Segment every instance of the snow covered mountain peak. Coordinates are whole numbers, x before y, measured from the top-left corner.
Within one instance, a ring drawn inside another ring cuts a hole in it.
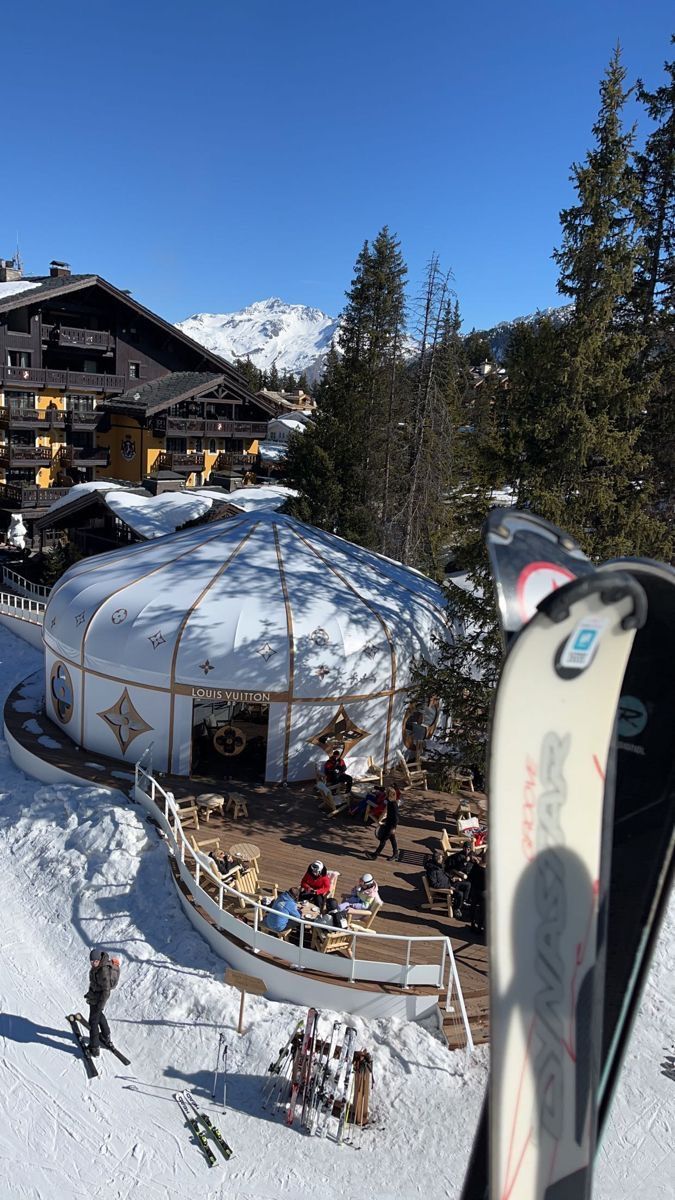
[[[258,369],[268,370],[274,365],[281,374],[291,372],[298,375],[304,372],[311,384],[322,372],[325,358],[338,327],[338,320],[313,307],[289,303],[276,296],[254,302],[239,312],[214,314],[198,313],[179,323],[177,327],[201,344],[230,361],[249,358]]]

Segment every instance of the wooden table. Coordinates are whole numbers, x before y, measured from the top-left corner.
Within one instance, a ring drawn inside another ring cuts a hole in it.
[[[226,799],[223,795],[215,793],[201,793],[196,798],[197,807],[205,811],[205,819],[208,824],[208,822],[212,811],[219,810],[223,811],[223,807]]]
[[[244,862],[257,862],[262,853],[260,849],[255,843],[242,841],[234,844],[229,847],[229,854],[238,859]]]
[[[298,905],[301,914],[305,920],[314,921],[320,916],[321,909],[310,901],[301,901]]]

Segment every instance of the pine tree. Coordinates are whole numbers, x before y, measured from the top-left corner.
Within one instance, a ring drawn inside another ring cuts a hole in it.
[[[664,64],[667,81],[653,92],[648,92],[641,80],[637,86],[637,95],[654,127],[646,140],[643,151],[636,155],[636,168],[641,187],[641,207],[640,212],[644,251],[638,270],[634,297],[637,315],[641,319],[645,340],[644,366],[653,375],[653,390],[640,446],[648,458],[648,468],[658,512],[672,530],[675,517],[675,502],[673,483],[675,476],[675,61]]]
[[[557,385],[557,400],[549,407],[548,418],[557,429],[557,451],[548,466],[549,487],[538,487],[539,513],[568,528],[592,555],[604,558],[616,554],[660,554],[668,543],[667,533],[651,512],[644,482],[645,463],[638,450],[643,414],[649,402],[650,381],[641,368],[645,337],[632,318],[628,302],[641,249],[638,221],[639,185],[630,160],[634,134],[623,130],[621,117],[626,97],[624,67],[617,47],[602,83],[600,111],[594,127],[595,144],[583,164],[572,167],[578,203],[561,213],[562,245],[553,255],[560,268],[559,290],[574,301],[573,315],[564,327],[558,368],[551,367],[551,386]],[[545,430],[542,412],[533,415],[542,436],[552,441],[553,429]]]

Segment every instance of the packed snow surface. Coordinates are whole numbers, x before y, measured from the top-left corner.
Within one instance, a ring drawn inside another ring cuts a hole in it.
[[[486,1076],[485,1050],[467,1067],[463,1053],[452,1054],[423,1027],[402,1022],[349,1019],[374,1057],[375,1126],[364,1134],[362,1151],[309,1137],[261,1110],[261,1094],[267,1068],[304,1010],[251,996],[246,999],[245,1034],[236,1035],[239,996],[223,984],[223,963],[193,929],[178,904],[163,843],[142,812],[119,793],[94,786],[44,785],[26,778],[11,765],[5,741],[0,741],[0,886],[2,971],[0,975],[0,1195],[17,1200],[179,1200],[198,1195],[206,1200],[315,1200],[320,1196],[359,1200],[458,1197]],[[662,936],[598,1164],[595,1200],[667,1200],[675,1172],[673,1047],[675,924],[672,909]],[[88,1082],[64,1015],[84,1006],[90,946],[120,951],[123,975],[107,1009],[115,1040],[133,1061],[128,1069],[102,1050],[99,1079]],[[190,1086],[224,1131],[235,1156],[210,1170],[193,1142],[171,1093]],[[3,694],[40,664],[39,653],[0,628],[0,676]],[[218,1031],[225,1031],[229,1050],[227,1111],[218,1113],[209,1102]],[[327,1032],[336,1014],[325,1013],[322,1022]]]
[[[285,302],[278,298],[270,298],[252,304],[239,312],[218,314],[198,313],[178,323],[177,327],[196,341],[230,361],[249,358],[258,369],[269,370],[274,364],[280,373],[292,372],[298,375],[305,372],[311,383],[321,374],[325,358],[338,327],[338,321],[315,308]]]

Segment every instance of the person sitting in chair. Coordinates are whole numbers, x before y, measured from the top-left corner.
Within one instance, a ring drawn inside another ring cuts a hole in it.
[[[271,904],[262,924],[265,928],[274,933],[280,934],[286,930],[291,916],[300,919],[301,915],[298,905],[299,893],[298,888],[290,888],[279,895]]]
[[[351,909],[370,909],[376,904],[381,902],[376,881],[371,873],[364,873],[349,895],[345,897],[339,908],[343,911]]]
[[[308,868],[301,881],[299,895],[300,901],[307,900],[317,905],[322,912],[331,889],[331,879],[324,865],[320,860],[315,860]]]
[[[331,785],[344,784],[346,793],[351,792],[353,781],[352,777],[347,772],[346,764],[339,749],[335,749],[326,761],[323,768],[326,781]]]
[[[452,886],[461,898],[462,907],[468,906],[472,886],[469,877],[475,860],[473,855],[471,842],[466,841],[460,851],[449,855],[446,860],[446,869],[449,873],[453,881]]]
[[[424,868],[427,879],[431,888],[437,890],[454,890],[454,885],[449,875],[445,869],[444,855],[442,849],[435,849],[432,854],[427,856],[424,860]]]
[[[316,918],[314,924],[319,925],[326,926],[332,929],[344,929],[348,927],[348,922],[347,918],[334,898],[330,897],[326,900],[324,910],[320,916]]]

